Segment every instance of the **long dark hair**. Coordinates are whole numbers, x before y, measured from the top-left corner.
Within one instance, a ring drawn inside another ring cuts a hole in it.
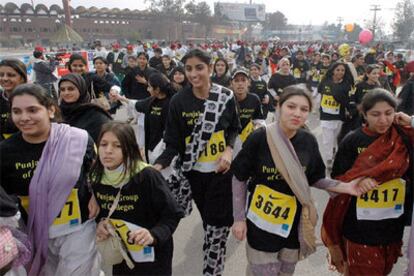
[[[123,157],[122,163],[124,166],[123,176],[125,177],[128,173],[131,178],[133,177],[136,170],[137,162],[142,160],[138,144],[137,145],[135,134],[133,129],[128,123],[116,121],[113,121],[106,123],[102,126],[100,134],[96,143],[98,147],[98,153],[95,161],[91,169],[90,178],[93,184],[98,184],[101,182],[104,171],[104,167],[101,162],[99,156],[99,148],[103,135],[108,132],[112,132],[116,136],[120,143]]]
[[[215,62],[213,67],[214,75],[218,76],[217,75],[216,68],[217,63],[221,61],[225,64],[225,71],[223,75],[224,76],[228,73],[229,69],[229,65],[227,61],[223,58],[218,58]]]
[[[388,103],[395,111],[397,108],[397,101],[390,92],[382,88],[375,88],[370,91],[363,96],[361,105],[362,107],[362,112],[365,114],[371,109],[379,102],[384,102]]]
[[[79,54],[75,54],[77,53],[71,55],[69,60],[67,64],[68,69],[71,73],[72,71],[71,66],[74,61],[79,60],[86,66],[87,66],[87,62],[83,56]]]
[[[27,72],[25,64],[21,61],[17,59],[5,59],[0,61],[0,67],[7,66],[5,67],[10,67],[14,70],[23,78],[25,83],[27,82]]]
[[[376,69],[380,70],[380,67],[378,65],[374,64],[371,64],[367,66],[363,80],[364,82],[368,80],[368,76],[367,75],[371,73],[374,69]]]
[[[344,66],[345,70],[345,75],[344,73],[343,81],[349,84],[350,85],[354,85],[354,78],[347,64],[343,62],[334,62],[329,68],[323,78],[322,81],[328,80],[332,81],[333,77],[333,73],[335,69],[339,66]]]
[[[9,98],[9,102],[11,103],[11,106],[13,106],[13,101],[15,97],[19,96],[28,95],[34,97],[39,103],[41,105],[47,109],[54,107],[55,109],[55,117],[50,121],[55,122],[61,122],[61,115],[60,110],[55,101],[42,86],[35,84],[22,84],[17,86],[14,90]]]
[[[184,56],[181,61],[185,65],[188,59],[193,58],[197,58],[201,60],[204,63],[209,66],[211,62],[211,56],[206,52],[197,48],[191,50],[186,54]]]
[[[169,80],[162,74],[158,72],[153,72],[155,73],[150,74],[148,81],[148,82],[151,87],[156,89],[157,87],[160,91],[160,92],[164,94],[168,97],[172,96],[173,92],[174,94],[174,89],[173,89],[171,84]]]

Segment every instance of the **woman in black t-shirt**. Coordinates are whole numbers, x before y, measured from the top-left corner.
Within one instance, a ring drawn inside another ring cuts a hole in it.
[[[308,256],[302,251],[303,241],[299,233],[299,221],[301,217],[302,206],[288,183],[278,169],[280,165],[276,164],[270,152],[267,140],[267,128],[259,128],[249,136],[232,164],[233,180],[233,210],[234,222],[232,232],[238,240],[248,239],[246,245],[248,264],[248,275],[292,275],[299,258]],[[312,99],[309,93],[300,86],[288,86],[283,92],[279,101],[280,116],[276,128],[288,142],[288,146],[300,163],[289,164],[297,166],[299,170],[303,169],[308,183],[312,186],[340,193],[358,194],[358,189],[356,183],[344,183],[325,179],[325,167],[321,157],[316,139],[311,133],[302,128],[312,108]],[[307,194],[310,198],[310,189]],[[248,206],[247,213],[244,209]],[[315,227],[316,221],[312,221]],[[282,160],[286,157],[281,155]]]
[[[11,109],[9,99],[13,90],[19,85],[27,82],[27,76],[26,67],[22,61],[15,59],[5,59],[0,62],[0,86],[4,89],[0,93],[0,141],[8,138],[14,133],[18,131],[16,127],[13,123],[11,117]]]
[[[181,66],[176,66],[171,73],[169,78],[172,86],[174,88],[175,92],[179,92],[183,90],[189,83],[186,76],[185,75],[185,71],[183,67]]]
[[[138,101],[125,98],[114,91],[110,94],[115,100],[119,100],[127,105],[127,107],[142,113],[145,114],[144,126],[145,134],[145,151],[146,159],[149,164],[153,164],[156,159],[162,153],[165,148],[165,144],[163,140],[164,131],[167,118],[170,100],[174,92],[167,78],[159,72],[150,75],[148,82],[148,90],[151,96],[143,100]]]
[[[331,167],[334,156],[337,149],[337,143],[344,121],[351,119],[351,112],[350,97],[353,88],[354,80],[350,70],[347,64],[341,62],[337,62],[332,64],[324,77],[318,87],[318,91],[321,95],[320,114],[320,118],[322,130],[322,153],[325,161],[328,167]]]
[[[290,62],[288,58],[282,58],[278,63],[278,71],[274,74],[271,77],[268,83],[268,87],[274,99],[274,105],[276,108],[278,100],[278,99],[283,91],[284,88],[290,85],[296,84],[297,82],[293,75],[290,72]]]
[[[185,65],[186,75],[191,85],[182,91],[174,95],[171,100],[164,138],[166,149],[156,161],[154,166],[159,170],[169,166],[173,159],[182,161],[173,164],[180,168],[180,181],[176,186],[176,199],[186,199],[183,205],[188,213],[190,209],[188,205],[189,193],[195,201],[202,219],[205,233],[204,246],[204,260],[203,275],[219,275],[223,273],[227,239],[232,222],[231,181],[230,167],[234,143],[240,128],[235,98],[232,91],[210,81],[211,68],[210,66],[211,58],[207,53],[195,48],[185,55],[182,60]],[[174,159],[177,155],[181,159]]]
[[[108,263],[103,250],[103,267],[106,273],[117,275],[172,275],[173,240],[172,236],[183,214],[173,197],[160,173],[155,170],[149,165],[143,162],[136,141],[134,131],[128,123],[112,122],[104,125],[98,140],[98,157],[91,171],[92,188],[101,211],[97,218],[99,222],[96,233],[98,241],[106,240],[109,236],[108,227],[113,226],[125,245],[135,267],[130,269],[124,261],[112,267],[112,263]],[[108,220],[106,219],[118,193],[121,193],[115,210]]]
[[[229,66],[227,61],[223,58],[218,58],[214,64],[213,68],[213,74],[211,78],[212,82],[223,86],[228,88],[229,86],[230,88],[231,80],[229,74],[228,76],[229,70]]]
[[[355,92],[353,96],[355,102],[358,108],[359,111],[360,109],[360,104],[361,106],[363,96],[371,90],[375,88],[377,88],[381,87],[381,85],[379,81],[380,71],[380,67],[377,65],[368,65],[365,72],[365,75],[362,81],[356,85],[356,89]]]
[[[52,123],[57,117],[57,108],[53,100],[41,86],[30,84],[24,84],[16,88],[10,98],[13,121],[20,131],[0,144],[0,183],[7,193],[18,196],[20,200],[20,210],[27,225],[28,233],[33,246],[34,256],[30,267],[30,275],[99,275],[100,269],[100,258],[96,251],[95,240],[95,221],[90,219],[97,214],[97,209],[92,210],[87,207],[91,198],[86,177],[94,157],[94,149],[93,142],[86,131],[63,124]]]
[[[368,175],[374,179],[364,179],[360,182],[361,187],[374,184],[360,196],[351,196],[341,195],[330,200],[324,214],[323,239],[330,250],[332,262],[341,273],[345,266],[350,275],[388,275],[401,254],[402,241],[405,224],[411,220],[411,214],[413,206],[413,155],[414,133],[413,129],[399,126],[395,123],[402,123],[395,112],[397,106],[397,102],[390,92],[380,88],[376,88],[365,95],[361,104],[362,112],[366,121],[366,125],[348,134],[340,144],[334,163],[331,176],[336,179],[348,181],[359,177]]]

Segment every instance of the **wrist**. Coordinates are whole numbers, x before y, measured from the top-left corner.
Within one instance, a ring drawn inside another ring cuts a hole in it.
[[[411,117],[411,127],[414,128],[414,115],[412,116]]]

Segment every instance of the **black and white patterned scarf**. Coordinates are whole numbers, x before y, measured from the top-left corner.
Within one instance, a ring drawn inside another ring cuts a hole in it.
[[[204,103],[204,112],[200,115],[191,135],[189,143],[186,146],[184,156],[182,157],[178,155],[173,159],[172,166],[173,171],[167,181],[171,190],[180,206],[184,209],[186,216],[190,214],[192,210],[192,197],[190,184],[184,173],[192,170],[202,152],[203,152],[211,137],[214,132],[216,127],[228,101],[233,97],[232,91],[213,83],[209,92],[209,97]]]

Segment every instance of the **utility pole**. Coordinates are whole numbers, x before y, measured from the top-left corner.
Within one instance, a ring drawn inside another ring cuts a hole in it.
[[[373,23],[372,30],[373,36],[373,40],[375,40],[375,34],[377,26],[377,11],[381,11],[380,5],[374,4],[372,5],[371,6],[370,12],[371,11],[375,12],[374,13]]]
[[[342,40],[343,38],[341,34],[341,31],[340,31],[342,27],[343,17],[337,17],[338,27],[339,25],[338,31],[336,35],[336,37],[341,39]]]
[[[339,24],[341,26],[343,21],[343,17],[337,17],[338,26]]]

